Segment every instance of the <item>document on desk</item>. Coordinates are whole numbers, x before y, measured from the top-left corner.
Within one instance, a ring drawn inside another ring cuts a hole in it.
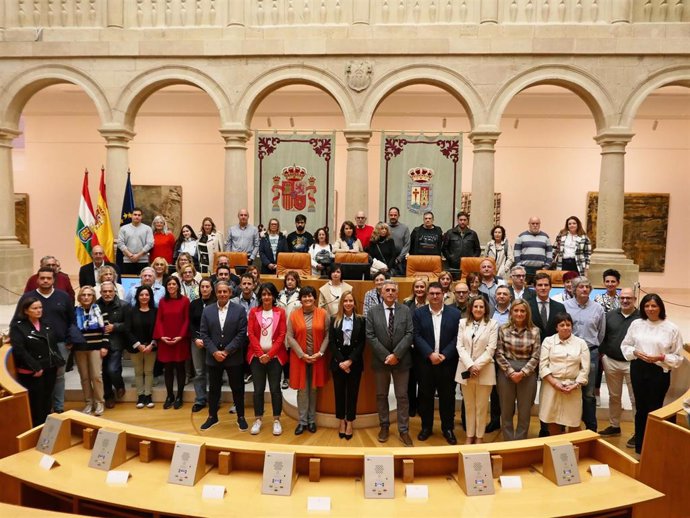
[[[520,476],[500,476],[499,479],[502,488],[507,489],[522,489],[522,481]]]

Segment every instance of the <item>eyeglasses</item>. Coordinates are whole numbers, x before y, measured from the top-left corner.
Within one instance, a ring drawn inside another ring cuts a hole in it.
[[[526,276],[526,274],[512,274],[511,277],[520,278],[525,278]]]
[[[619,299],[622,300],[634,300],[634,297],[622,296],[620,296]]]
[[[469,291],[455,291],[454,293],[457,295],[465,295],[469,294]]]

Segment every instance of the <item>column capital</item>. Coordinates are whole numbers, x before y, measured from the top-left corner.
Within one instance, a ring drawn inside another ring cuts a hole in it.
[[[359,130],[344,130],[343,133],[348,143],[360,142],[364,143],[368,143],[372,136],[373,132],[369,129],[363,129]]]
[[[602,151],[615,152],[625,152],[625,148],[630,141],[631,141],[635,134],[628,131],[608,130],[604,130],[594,137],[595,142],[602,148]]]
[[[494,151],[494,147],[501,133],[499,130],[480,129],[468,133],[468,138],[473,145],[475,151],[488,151],[486,150]]]
[[[12,141],[23,133],[15,128],[4,127],[0,126],[0,146],[5,147],[12,147]]]
[[[128,149],[128,144],[134,137],[136,133],[124,127],[103,127],[98,130],[101,135],[106,141],[106,147],[108,148],[115,147]]]
[[[236,148],[241,148],[246,149],[246,144],[252,135],[252,131],[245,129],[219,129],[220,133],[225,142],[225,149]]]

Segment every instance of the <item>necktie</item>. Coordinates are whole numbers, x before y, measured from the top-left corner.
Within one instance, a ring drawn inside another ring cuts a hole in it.
[[[540,301],[541,308],[540,311],[540,316],[543,323],[545,326],[547,323],[548,319],[546,302],[542,301]]]
[[[394,327],[394,313],[393,308],[389,308],[388,328],[388,332],[389,336],[393,337]]]

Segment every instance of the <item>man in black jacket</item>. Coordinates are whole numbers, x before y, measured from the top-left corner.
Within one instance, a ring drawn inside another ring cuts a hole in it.
[[[101,267],[105,265],[113,267],[117,274],[119,280],[120,273],[118,266],[105,260],[105,255],[103,247],[99,245],[93,247],[91,252],[92,262],[81,266],[79,273],[79,287],[87,286],[95,286],[98,282],[98,273]]]
[[[102,372],[105,404],[106,408],[114,408],[116,399],[122,399],[125,394],[125,386],[122,374],[122,354],[127,341],[127,332],[125,326],[125,321],[129,306],[118,298],[115,286],[111,281],[102,282],[100,290],[101,296],[97,302],[104,320],[106,333],[110,343],[110,349],[107,355],[102,359]]]
[[[443,254],[446,259],[448,268],[460,269],[460,262],[462,257],[479,257],[481,253],[481,248],[479,239],[475,231],[469,228],[469,214],[461,211],[457,215],[457,226],[450,229],[445,233],[443,243]]]

